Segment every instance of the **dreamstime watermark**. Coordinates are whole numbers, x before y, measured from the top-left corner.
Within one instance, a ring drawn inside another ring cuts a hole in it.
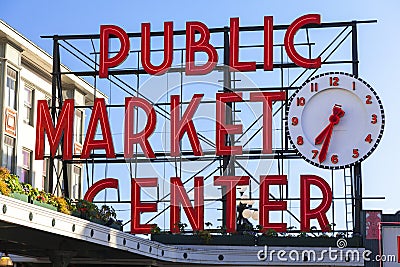
[[[396,255],[377,255],[373,256],[373,252],[369,250],[362,250],[354,248],[347,248],[347,240],[343,238],[337,240],[336,247],[319,250],[315,249],[309,249],[299,250],[295,249],[287,250],[282,249],[280,250],[269,250],[267,245],[263,249],[258,251],[257,256],[259,261],[267,261],[272,262],[276,261],[287,262],[335,262],[339,261],[350,262],[358,262],[362,261],[371,262],[396,262],[397,260]]]

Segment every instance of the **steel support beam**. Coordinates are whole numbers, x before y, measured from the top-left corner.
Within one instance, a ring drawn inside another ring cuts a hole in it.
[[[361,167],[361,163],[357,163],[353,168],[354,193],[355,197],[354,204],[354,235],[361,235],[361,223],[362,201],[362,182]],[[352,70],[353,74],[357,77],[359,76],[358,62],[358,53],[357,30],[357,22],[353,20],[352,27],[352,59],[353,63],[352,66]]]

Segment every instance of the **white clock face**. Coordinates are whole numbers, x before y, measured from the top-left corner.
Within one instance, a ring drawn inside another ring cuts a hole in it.
[[[378,144],[382,136],[384,127],[384,114],[383,107],[379,98],[375,92],[365,81],[350,74],[340,72],[332,72],[319,75],[304,83],[300,89],[290,98],[287,113],[287,129],[291,143],[305,160],[312,164],[323,168],[336,169],[348,167],[365,159],[371,154]]]

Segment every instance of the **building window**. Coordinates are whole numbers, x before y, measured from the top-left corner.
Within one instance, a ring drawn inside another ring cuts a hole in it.
[[[83,112],[80,110],[76,110],[75,113],[75,142],[82,144],[83,134],[82,124],[83,116]]]
[[[42,180],[42,188],[47,192],[49,192],[48,183],[49,185],[49,160],[48,158],[44,158],[43,163]]]
[[[31,179],[32,167],[31,169],[32,163],[32,151],[31,151],[27,149],[23,149],[22,152],[22,165],[21,172],[20,181],[26,183],[31,183]]]
[[[80,194],[81,176],[81,168],[77,166],[73,166],[73,171],[72,188],[72,198],[76,199],[80,199]]]
[[[15,155],[15,138],[5,135],[4,138],[4,139],[3,160],[2,165],[7,168],[13,173],[15,173],[15,167],[14,163]]]
[[[28,124],[31,125],[33,124],[33,114],[32,109],[33,105],[34,91],[30,89],[25,87],[24,90],[24,104],[23,117],[23,121]]]
[[[17,85],[17,71],[13,70],[12,68],[8,67],[7,70],[7,78],[5,94],[5,105],[14,109],[15,111],[16,109],[16,102],[15,104]]]

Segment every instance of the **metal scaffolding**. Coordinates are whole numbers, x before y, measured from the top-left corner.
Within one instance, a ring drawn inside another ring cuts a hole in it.
[[[215,174],[233,175],[240,173],[250,176],[251,182],[249,189],[250,198],[257,201],[253,196],[259,181],[242,161],[259,162],[268,160],[275,164],[279,175],[290,171],[290,161],[300,158],[291,146],[285,129],[286,111],[288,100],[301,84],[323,70],[350,71],[358,78],[358,59],[357,26],[360,24],[373,23],[377,21],[351,21],[345,22],[322,23],[318,25],[308,25],[304,27],[305,41],[296,43],[297,47],[304,49],[310,58],[317,52],[322,59],[321,69],[302,69],[288,60],[282,44],[274,44],[275,55],[273,67],[280,80],[275,86],[269,86],[241,87],[237,74],[229,69],[229,27],[210,28],[211,35],[222,40],[222,44],[214,47],[223,55],[214,72],[222,73],[221,85],[217,92],[286,91],[286,100],[273,105],[273,117],[280,121],[276,127],[276,141],[272,154],[262,154],[261,149],[251,144],[263,129],[258,124],[263,115],[258,116],[241,135],[228,135],[225,142],[228,146],[242,142],[243,154],[234,156],[215,156],[214,143],[206,134],[198,133],[202,145],[209,147],[202,157],[195,157],[191,151],[183,150],[180,157],[172,157],[165,151],[159,150],[155,151],[156,158],[150,160],[136,147],[136,154],[132,160],[125,159],[123,153],[116,152],[116,158],[107,159],[105,154],[97,152],[92,154],[89,159],[80,159],[80,155],[73,155],[73,160],[63,160],[61,166],[53,163],[62,157],[60,151],[55,157],[50,157],[50,168],[56,171],[49,174],[49,190],[53,191],[58,184],[64,183],[65,196],[69,197],[66,167],[70,164],[84,164],[88,186],[95,182],[95,169],[97,164],[129,164],[131,178],[136,176],[142,164],[159,164],[173,163],[176,175],[181,177],[183,164],[196,161],[205,163],[184,180],[184,184],[190,184],[195,176],[200,175],[207,179]],[[53,60],[51,113],[54,124],[63,103],[61,80],[63,76],[72,74],[82,77],[87,81],[91,80],[96,95],[96,87],[106,93],[106,88],[102,87],[98,78],[99,72],[98,52],[99,34],[84,34],[82,35],[65,35],[43,36],[53,40]],[[342,188],[334,196],[331,215],[331,221],[336,223],[335,212],[345,208],[344,222],[333,231],[356,235],[360,235],[362,202],[362,186],[361,163],[344,170],[331,170],[331,185],[333,189]],[[118,90],[119,95],[142,97],[152,103],[159,117],[165,121],[169,120],[169,103],[165,101],[154,101],[147,93],[140,90],[142,79],[146,80],[149,76],[140,65],[140,51],[132,50],[129,55],[137,60],[135,67],[115,69],[109,71],[109,86]],[[178,65],[171,68],[166,75],[179,74],[180,84],[178,89],[182,105],[188,104],[183,95],[184,91],[183,80],[185,69],[184,54],[186,48],[174,48],[174,56],[181,59]],[[325,29],[335,33],[325,46],[316,48],[316,42],[311,42],[312,32]],[[61,71],[60,56],[75,58],[86,69]],[[295,203],[299,197],[290,197],[288,188],[280,187],[278,192],[271,193],[271,198]],[[234,103],[229,103],[226,115],[227,123],[234,124],[241,109]],[[264,30],[263,26],[239,27],[240,34],[260,33]],[[157,190],[156,202],[161,203],[169,202],[169,194],[163,186],[162,190]],[[290,210],[281,212],[280,220],[283,221],[290,217],[294,224],[299,221],[298,215]],[[220,201],[222,211],[226,210],[226,199],[223,191],[220,198],[210,197],[204,201]],[[109,99],[108,110],[124,108],[120,100]],[[154,222],[169,210],[167,205],[156,214],[146,221]],[[243,51],[257,50],[263,47],[259,44],[241,45]],[[274,25],[274,34],[278,35],[287,29],[290,25]],[[341,59],[335,58],[335,52],[345,48],[348,58]],[[125,204],[131,201],[117,198],[119,200],[106,200],[99,202]],[[128,33],[129,38],[136,40],[141,38],[141,33]],[[177,37],[186,35],[185,30],[176,30],[173,35]],[[151,32],[152,37],[164,36],[164,31]],[[227,223],[223,211],[220,219],[222,228]],[[255,69],[263,71],[263,64],[258,62]],[[216,101],[204,100],[200,104],[212,104]],[[125,77],[135,77],[135,85]],[[91,106],[75,106],[90,111]],[[53,183],[53,174],[57,174],[57,184]],[[256,70],[255,75],[260,76],[267,75]],[[163,50],[153,49],[152,54]],[[350,51],[343,44],[350,44]],[[342,203],[340,207],[334,203],[338,201]],[[84,42],[83,48],[79,47]]]

